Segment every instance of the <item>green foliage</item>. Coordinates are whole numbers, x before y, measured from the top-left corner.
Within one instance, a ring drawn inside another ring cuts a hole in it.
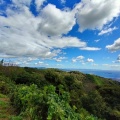
[[[93,116],[94,115],[90,115],[88,111],[87,111],[83,108],[81,108],[80,111],[80,116],[81,120],[101,120],[99,119],[98,118]]]
[[[119,120],[120,116],[120,83],[94,75],[84,74],[77,71],[64,72],[60,70],[56,69],[42,69],[40,70],[35,68],[31,68],[25,67],[26,68],[14,67],[8,67],[0,66],[0,92],[8,95],[11,96],[11,102],[12,104],[16,109],[18,116],[14,116],[10,119],[17,120],[21,119],[32,120],[104,120],[106,119],[111,120],[116,119],[114,120]],[[97,119],[100,118],[102,119]]]
[[[9,120],[22,120],[24,119],[20,116],[11,116],[10,115]]]
[[[96,115],[100,118],[104,118],[106,114],[106,109],[107,107],[105,102],[104,101],[104,100],[97,91],[94,91],[90,92],[90,93],[83,96],[82,99],[83,108],[84,108],[90,112],[92,114]]]
[[[13,90],[14,84],[9,78],[4,76],[0,75],[0,93],[7,94],[9,93]]]
[[[106,81],[105,82],[104,78],[94,75],[88,74],[86,74],[88,80],[94,83],[99,86],[100,86],[104,85]]]
[[[99,91],[101,95],[108,104],[110,106],[111,106],[112,109],[116,109],[120,110],[120,94],[119,90],[120,92],[120,87],[115,85],[116,86],[112,85],[114,86],[107,86],[99,88]]]
[[[112,119],[119,120],[120,118],[120,94],[119,90],[120,92],[120,87],[116,84],[113,85],[105,86],[100,87],[98,90],[99,91],[101,96],[102,96],[104,100],[107,104],[107,105],[109,112],[108,111],[107,119]]]
[[[52,69],[48,69],[45,73],[45,79],[49,81],[50,83],[55,84],[56,84],[56,85],[60,83],[60,81],[59,74]]]
[[[80,115],[73,110],[69,104],[69,100],[70,98],[68,93],[66,92],[64,92],[60,97],[59,95],[55,93],[55,87],[53,86],[45,86],[43,90],[38,90],[37,86],[35,85],[31,85],[30,87],[28,86],[21,86],[18,88],[16,88],[15,92],[13,94],[12,98],[14,106],[16,106],[17,110],[19,110],[19,114],[21,114],[26,117],[30,119],[31,120],[40,119],[44,119],[42,118],[49,120],[63,120],[67,119],[72,120],[78,120],[80,119]]]

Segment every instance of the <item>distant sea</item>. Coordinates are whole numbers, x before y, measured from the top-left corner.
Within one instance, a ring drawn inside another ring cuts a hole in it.
[[[91,74],[100,76],[105,78],[109,78],[120,82],[120,71],[110,70],[98,70],[84,69],[63,69],[66,71],[79,71],[86,74]]]
[[[67,71],[77,71],[87,74],[91,74],[106,78],[111,78],[109,79],[115,80],[120,82],[120,70],[104,70],[90,69],[62,69],[60,70]],[[41,67],[38,68],[41,69],[45,69],[47,68]]]

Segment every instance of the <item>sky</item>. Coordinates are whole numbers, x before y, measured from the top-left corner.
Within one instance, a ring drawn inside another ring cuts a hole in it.
[[[35,67],[58,68],[63,68],[86,69],[92,69],[115,70],[120,70],[120,0],[0,0],[0,60],[4,59],[4,63],[12,63],[19,66],[24,67]]]

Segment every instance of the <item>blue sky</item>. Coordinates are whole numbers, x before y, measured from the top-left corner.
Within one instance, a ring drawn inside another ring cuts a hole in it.
[[[120,70],[120,0],[58,0],[0,0],[0,60],[4,59],[4,63],[13,63],[19,66],[39,67],[56,68],[64,68],[87,69],[99,69],[116,70]]]

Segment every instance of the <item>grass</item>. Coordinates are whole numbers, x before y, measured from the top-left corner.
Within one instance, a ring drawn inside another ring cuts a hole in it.
[[[13,108],[10,104],[10,102],[9,98],[5,95],[0,93],[0,120],[23,120],[22,117],[18,116],[16,116]]]
[[[100,86],[104,84],[103,80],[101,79],[97,76],[93,76],[94,80],[95,83]]]
[[[7,98],[8,97],[2,94],[0,94],[0,119],[3,118],[8,118],[8,109],[10,108],[9,99]]]

